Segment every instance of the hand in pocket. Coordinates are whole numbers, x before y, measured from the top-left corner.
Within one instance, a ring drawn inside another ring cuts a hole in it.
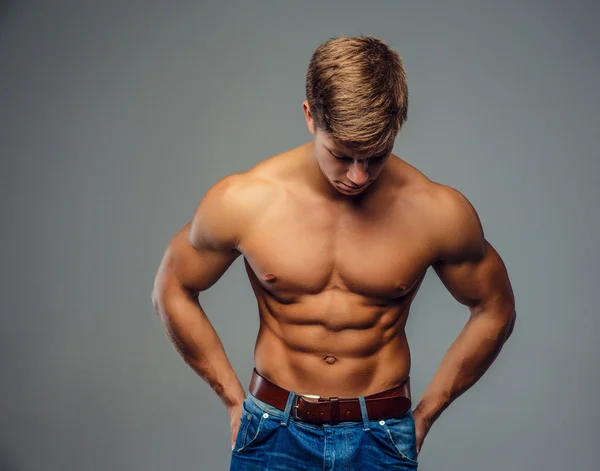
[[[231,446],[232,450],[234,449],[241,421],[242,411],[242,404],[239,404],[228,409],[229,418],[230,420],[231,442]]]

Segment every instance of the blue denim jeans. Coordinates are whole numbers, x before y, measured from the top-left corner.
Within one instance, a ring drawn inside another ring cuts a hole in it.
[[[275,471],[311,470],[328,471],[413,470],[417,469],[417,460],[414,418],[410,410],[401,417],[383,420],[368,420],[363,398],[360,398],[363,422],[341,422],[336,425],[317,425],[295,420],[291,412],[295,394],[291,393],[288,399],[285,412],[261,401],[249,393],[244,403],[240,425],[231,460],[230,471]]]

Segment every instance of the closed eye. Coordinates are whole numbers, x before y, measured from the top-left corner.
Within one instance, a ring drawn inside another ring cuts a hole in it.
[[[385,155],[379,155],[381,156],[371,157],[367,159],[368,164],[377,165],[383,163],[387,156]],[[351,163],[355,160],[354,159],[349,157],[344,157],[336,155],[330,150],[328,149],[329,153],[337,160],[341,162],[347,163]]]
[[[379,157],[375,157],[368,159],[368,160],[370,164],[379,164],[383,162],[385,160],[386,156],[377,156]]]

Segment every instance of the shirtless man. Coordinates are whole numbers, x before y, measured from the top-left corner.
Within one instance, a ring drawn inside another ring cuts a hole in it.
[[[152,296],[155,309],[180,356],[217,392],[229,412],[232,446],[231,469],[258,470],[417,469],[417,456],[430,427],[448,405],[483,375],[512,331],[515,319],[513,294],[503,261],[484,237],[476,211],[458,191],[432,181],[390,151],[406,117],[408,93],[401,58],[382,41],[371,37],[331,39],[316,49],[309,64],[303,110],[313,141],[264,161],[246,173],[229,176],[212,187],[202,199],[191,222],[184,226],[169,244],[157,274]],[[416,407],[411,407],[409,382],[410,356],[405,330],[409,309],[428,268],[432,267],[455,299],[469,308],[471,316],[445,357]],[[199,294],[212,286],[241,253],[258,303],[260,324],[254,355],[255,368],[248,397],[230,363],[222,344],[199,303]]]

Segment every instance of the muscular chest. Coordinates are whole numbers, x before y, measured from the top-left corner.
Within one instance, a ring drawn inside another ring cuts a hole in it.
[[[292,300],[300,295],[320,293],[328,289],[341,289],[372,298],[387,300],[398,298],[408,293],[417,282],[429,264],[425,237],[419,236],[419,225],[407,220],[403,221],[384,211],[375,213],[367,211],[350,213],[326,206],[294,204],[276,205],[256,220],[244,239],[242,251],[255,282],[282,300]]]

